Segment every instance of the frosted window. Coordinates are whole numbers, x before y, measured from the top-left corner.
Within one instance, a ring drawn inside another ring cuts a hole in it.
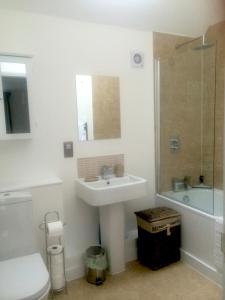
[[[1,65],[1,71],[4,75],[4,73],[9,74],[26,75],[26,65],[21,63],[14,63],[2,62]]]

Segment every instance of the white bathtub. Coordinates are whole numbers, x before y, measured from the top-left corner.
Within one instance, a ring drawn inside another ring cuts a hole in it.
[[[192,188],[192,189],[185,191],[179,192],[175,192],[171,191],[162,193],[162,195],[186,205],[209,214],[217,216],[223,216],[223,196],[224,194],[222,190],[214,189],[204,189]]]
[[[217,259],[216,259],[218,252],[218,245],[216,246],[216,234],[217,222],[221,221],[223,213],[223,191],[219,190],[212,190],[193,189],[183,192],[168,192],[156,195],[156,206],[168,206],[180,212],[182,216],[182,245],[181,252],[183,260],[190,264],[206,276],[213,280],[220,285],[222,284],[222,275],[220,269],[216,263]],[[213,196],[213,191],[214,193],[214,199]]]

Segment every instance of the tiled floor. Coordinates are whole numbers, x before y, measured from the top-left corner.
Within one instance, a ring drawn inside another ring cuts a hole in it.
[[[128,263],[127,269],[125,272],[118,275],[108,276],[106,282],[101,286],[97,287],[86,282],[86,279],[81,279],[68,283],[68,295],[63,294],[55,296],[53,300],[168,300],[222,300],[222,290],[216,285],[202,276],[187,265],[181,262],[179,262],[157,271],[152,271],[142,266],[137,262]]]

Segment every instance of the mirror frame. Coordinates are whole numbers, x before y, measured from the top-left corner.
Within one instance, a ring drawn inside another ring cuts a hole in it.
[[[0,119],[5,123],[0,125],[0,141],[9,140],[31,139],[33,130],[32,113],[31,103],[32,95],[31,82],[32,60],[32,56],[27,55],[23,55],[9,54],[0,53],[0,61],[16,63],[24,63],[26,66],[27,91],[28,97],[28,108],[30,127],[30,132],[28,133],[7,133],[6,131],[4,108],[4,104],[0,105],[0,116],[4,117]],[[0,71],[0,90],[2,94],[2,80],[1,69]],[[3,104],[3,99],[0,99],[0,100]]]

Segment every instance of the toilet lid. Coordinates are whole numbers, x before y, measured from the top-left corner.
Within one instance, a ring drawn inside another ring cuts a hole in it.
[[[45,265],[39,253],[37,253],[30,255],[16,258],[3,261],[0,261],[0,299],[9,300],[35,300],[42,296],[49,288],[49,275]]]

